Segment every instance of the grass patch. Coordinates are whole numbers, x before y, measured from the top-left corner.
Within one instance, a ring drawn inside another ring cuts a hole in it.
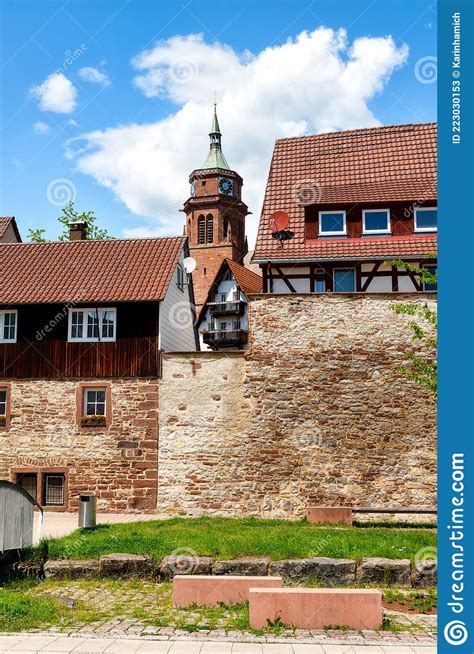
[[[210,556],[220,559],[232,559],[244,556],[266,556],[273,560],[322,556],[354,559],[358,561],[363,557],[409,558],[413,561],[419,549],[436,547],[436,533],[434,529],[395,527],[372,527],[356,528],[322,527],[302,521],[263,520],[254,518],[239,519],[212,517],[193,519],[177,518],[137,523],[102,525],[93,530],[77,530],[66,537],[44,541],[39,548],[31,549],[28,556],[36,558],[47,550],[47,556],[51,559],[78,559],[95,558],[104,554],[117,552],[148,555],[156,561],[180,548],[186,548],[190,554]]]

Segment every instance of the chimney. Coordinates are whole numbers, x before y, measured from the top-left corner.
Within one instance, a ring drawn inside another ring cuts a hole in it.
[[[76,222],[72,222],[68,224],[69,230],[69,238],[71,241],[80,240],[86,240],[86,238],[88,223],[85,221],[78,221]]]

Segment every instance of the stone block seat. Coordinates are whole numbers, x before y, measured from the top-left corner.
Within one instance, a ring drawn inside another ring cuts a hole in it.
[[[269,576],[262,577],[256,576],[247,576],[225,575],[220,576],[206,575],[176,575],[173,579],[173,602],[175,606],[182,607],[194,604],[201,605],[236,604],[249,599],[249,588],[253,587],[264,588],[282,588],[282,578]]]
[[[352,509],[348,507],[318,507],[315,506],[307,508],[307,519],[310,524],[343,524],[352,525]]]
[[[312,629],[319,630],[328,627],[348,627],[352,629],[367,629],[372,630],[380,628],[382,624],[382,594],[379,590],[371,589],[330,589],[308,588],[258,588],[254,586],[249,590],[249,618],[251,629],[261,629],[267,626],[269,621],[274,622],[279,619],[285,625],[302,629]]]

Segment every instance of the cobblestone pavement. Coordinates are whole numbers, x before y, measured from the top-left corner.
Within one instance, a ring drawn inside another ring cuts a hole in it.
[[[369,637],[354,641],[352,637],[344,638],[324,637],[320,636],[311,641],[286,641],[276,638],[262,642],[237,636],[228,635],[225,640],[215,640],[198,633],[191,639],[189,635],[180,639],[122,638],[100,638],[71,636],[67,637],[49,634],[20,634],[0,635],[0,652],[21,654],[37,652],[58,652],[80,654],[98,654],[103,652],[118,654],[272,654],[436,654],[436,646],[432,643],[421,642],[414,644],[374,641]]]

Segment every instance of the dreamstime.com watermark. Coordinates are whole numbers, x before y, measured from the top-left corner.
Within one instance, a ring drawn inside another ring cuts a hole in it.
[[[451,555],[449,559],[449,575],[450,581],[447,607],[454,617],[464,613],[465,589],[464,581],[465,575],[465,547],[463,541],[464,537],[465,511],[464,507],[465,499],[465,462],[463,453],[453,453],[451,460],[451,508],[450,523],[447,527],[450,533],[449,538]],[[465,622],[456,618],[445,625],[443,633],[444,639],[451,645],[462,645],[468,639],[468,632]]]

